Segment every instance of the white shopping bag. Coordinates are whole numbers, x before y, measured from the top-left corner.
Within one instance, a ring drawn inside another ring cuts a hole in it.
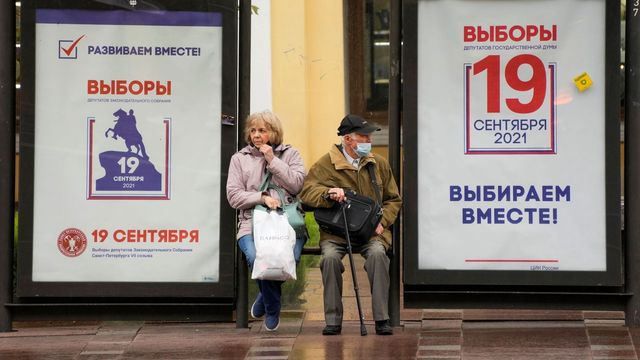
[[[272,280],[284,281],[290,279],[296,279],[296,266],[293,251],[295,245],[296,237],[295,230],[290,226],[285,213],[272,210],[268,211],[265,207],[257,206],[253,212],[253,234],[256,251],[256,258],[254,262],[251,279]]]

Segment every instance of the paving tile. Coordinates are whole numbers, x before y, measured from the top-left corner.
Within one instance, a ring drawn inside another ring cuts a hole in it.
[[[617,320],[619,319],[585,319],[584,322],[586,326],[603,326],[620,327],[625,325],[625,320],[623,319]]]
[[[142,335],[132,343],[122,357],[122,359],[193,359],[229,358],[242,359],[249,353],[252,338],[245,338],[237,336],[220,336],[216,337],[212,334],[184,337],[178,336],[182,334],[173,334],[173,337],[151,338]]]
[[[595,336],[590,335],[589,338],[591,344],[610,345],[634,345],[629,337]]]
[[[525,349],[513,348],[494,348],[496,347],[486,348],[478,347],[471,349],[463,349],[462,358],[466,360],[512,360],[516,359],[521,360],[587,360],[591,359],[589,351],[583,348],[569,348],[551,349],[542,347],[538,348],[529,348]]]
[[[583,311],[575,310],[519,310],[497,309],[465,309],[463,312],[463,318],[465,321],[484,320],[490,320],[494,321],[499,320],[530,320],[539,321],[543,320],[550,321],[552,320],[579,321],[583,320]]]
[[[573,321],[470,321],[464,323],[463,327],[466,329],[488,329],[525,328],[529,329],[544,328],[552,328],[556,329],[561,328],[577,328],[584,329],[585,326],[583,322]]]
[[[439,319],[452,319],[461,320],[463,315],[463,310],[438,309],[434,309],[432,310],[422,310],[422,319],[430,319],[434,320]]]
[[[482,328],[468,329],[465,327],[463,335],[463,358],[468,351],[472,354],[479,349],[489,349],[493,348],[498,349],[508,350],[512,349],[525,351],[529,349],[545,349],[563,352],[562,349],[582,349],[584,353],[589,353],[589,343],[585,330],[580,328],[516,328],[512,327],[500,329],[488,328]]]
[[[636,353],[636,354],[640,354],[640,327],[629,327],[628,330],[631,340],[631,341],[634,346]]]
[[[430,337],[428,333],[423,333],[419,342],[419,347],[426,346],[450,346],[455,345],[460,347],[462,341],[461,337]]]
[[[61,336],[88,335],[95,335],[98,331],[99,325],[97,326],[59,327],[48,327],[39,328],[29,327],[25,328],[13,326],[15,330],[10,332],[0,332],[0,340],[4,338],[31,337]]]
[[[258,339],[254,340],[252,345],[247,354],[245,359],[287,359],[295,342],[295,338],[284,338],[278,339],[272,338],[270,339]]]
[[[583,311],[583,315],[585,319],[616,319],[620,320],[620,319],[624,320],[625,318],[625,313],[622,311]]]
[[[462,329],[455,329],[451,330],[445,329],[438,330],[423,330],[421,333],[422,339],[429,338],[435,338],[433,339],[442,338],[447,339],[456,338],[460,338],[462,335]]]
[[[401,325],[404,331],[418,332],[421,331],[422,327],[422,322],[420,321],[401,321]]]
[[[590,336],[614,337],[626,336],[631,329],[625,327],[619,326],[617,327],[588,327],[587,329]]]
[[[29,321],[14,321],[12,325],[13,325],[14,329],[21,329],[36,328],[40,329],[53,328],[66,328],[87,327],[91,327],[98,328],[103,325],[104,321],[90,320],[46,320],[42,321],[36,320],[31,320]]]
[[[636,350],[633,345],[633,341],[631,335],[626,327],[617,327],[603,326],[599,327],[591,326],[586,326],[587,334],[589,338],[591,354],[593,359],[637,359],[637,355]]]
[[[433,330],[438,329],[459,329],[462,325],[462,320],[422,320],[422,329],[429,329]]]
[[[436,358],[447,359],[461,359],[462,339],[462,330],[459,326],[457,329],[443,329],[423,328],[419,335],[418,344],[416,355],[416,359],[432,359]],[[439,320],[443,321],[447,320]]]
[[[360,336],[358,322],[343,323],[343,335],[335,336],[323,336],[318,333],[309,333],[303,330],[296,340],[290,359],[410,359],[414,359],[417,347],[415,334],[399,331],[395,327],[393,336],[376,336],[372,326],[368,326],[369,336]],[[318,325],[313,327],[321,329]]]
[[[74,359],[81,360],[115,360],[120,359],[121,354],[115,353],[97,353],[85,354],[83,353],[79,355]]]
[[[30,359],[74,359],[76,355],[82,351],[86,343],[94,336],[90,335],[64,335],[60,336],[52,335],[55,329],[47,329],[49,335],[43,336],[4,338],[0,339],[0,359]]]
[[[405,321],[419,321],[423,319],[423,312],[425,312],[421,309],[403,309],[401,308],[400,314],[400,318]]]

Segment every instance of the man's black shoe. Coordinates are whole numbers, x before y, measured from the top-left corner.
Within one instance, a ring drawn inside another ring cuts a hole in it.
[[[341,325],[328,325],[323,329],[322,334],[323,335],[329,335],[327,336],[336,335],[340,335],[341,333]]]
[[[393,329],[390,324],[390,320],[383,320],[379,321],[375,321],[375,330],[377,335],[392,335],[393,333]]]

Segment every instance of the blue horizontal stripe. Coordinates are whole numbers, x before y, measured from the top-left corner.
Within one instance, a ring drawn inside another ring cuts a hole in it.
[[[171,26],[222,26],[222,14],[218,12],[199,12],[177,11],[137,11],[115,10],[102,11],[88,10],[54,9],[36,9],[36,23],[63,24],[122,25],[148,25]]]

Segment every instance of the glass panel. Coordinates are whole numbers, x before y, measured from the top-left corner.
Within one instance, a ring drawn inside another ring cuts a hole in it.
[[[366,111],[386,111],[388,102],[389,66],[389,0],[367,0],[366,4],[365,29],[366,46],[365,57],[365,86]]]

